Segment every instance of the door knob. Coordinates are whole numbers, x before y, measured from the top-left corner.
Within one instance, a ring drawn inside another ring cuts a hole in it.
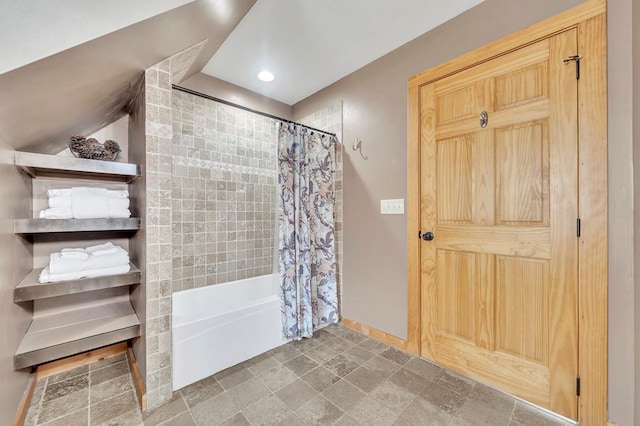
[[[419,232],[419,238],[420,238],[426,241],[432,241],[435,237],[435,235],[431,232],[426,232],[422,234],[423,233]]]

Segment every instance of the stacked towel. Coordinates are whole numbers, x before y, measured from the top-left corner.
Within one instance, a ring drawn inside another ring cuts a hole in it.
[[[74,218],[78,219],[99,218],[127,218],[131,216],[129,205],[129,194],[127,190],[108,190],[103,188],[81,187],[74,187],[72,188],[56,189],[48,190],[49,208],[40,212],[40,218],[51,219],[67,219]]]
[[[50,255],[50,261],[49,266],[51,273],[57,274],[107,268],[126,264],[130,263],[128,253],[123,249],[117,246],[116,253],[99,256],[89,255],[87,259],[70,258],[62,256],[62,253],[57,252]]]
[[[77,219],[98,218],[109,217],[108,193],[106,189],[102,188],[75,187],[71,189],[71,206],[73,217]]]
[[[88,247],[85,251],[94,256],[102,256],[114,254],[118,252],[119,247],[110,242],[104,244]]]
[[[89,255],[89,254],[85,249],[81,248],[66,248],[61,251],[60,254],[62,258],[81,259],[88,259]]]
[[[71,197],[70,195],[68,196],[61,196],[49,197],[49,208],[71,209]]]
[[[41,273],[39,279],[40,283],[49,283],[72,280],[87,278],[93,278],[102,276],[106,276],[122,274],[129,272],[130,268],[130,264],[124,265],[87,271],[72,272],[61,274],[51,274],[49,267],[45,267]]]
[[[108,190],[108,194],[109,198],[116,199],[120,198],[121,199],[128,199],[129,195],[128,190]]]
[[[49,198],[56,197],[70,197],[71,195],[71,188],[65,188],[63,189],[51,189],[47,191],[48,196]]]
[[[63,281],[84,278],[120,274],[128,272],[130,268],[130,260],[127,251],[110,243],[89,247],[86,249],[64,249],[60,252],[50,254],[50,263],[41,273],[39,279],[40,283]]]
[[[72,189],[74,188],[64,188],[62,189],[51,189],[47,191],[47,194],[50,199],[58,197],[62,198],[67,197],[71,197]],[[128,190],[107,190],[108,197],[110,198],[119,199],[117,198],[124,199],[129,198],[129,194]],[[96,189],[100,190],[102,188],[87,188],[90,189]],[[102,191],[98,191],[98,193],[102,194]]]
[[[64,208],[59,208],[51,208],[41,211],[40,212],[39,217],[43,219],[68,219],[72,218],[72,211],[69,207],[68,209]]]

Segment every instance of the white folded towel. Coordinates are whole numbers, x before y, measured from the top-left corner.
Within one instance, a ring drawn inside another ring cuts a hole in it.
[[[116,253],[99,256],[94,256],[90,255],[87,259],[75,259],[63,258],[59,252],[50,254],[50,261],[49,265],[50,273],[55,274],[64,274],[72,272],[76,272],[108,268],[128,264],[130,261],[127,251],[119,247],[116,247]]]
[[[131,217],[131,213],[129,209],[123,209],[119,210],[110,210],[109,213],[109,218],[127,218]]]
[[[71,195],[72,188],[62,188],[60,189],[51,189],[47,191],[48,197],[70,197]],[[129,198],[129,193],[127,189],[122,190],[107,190],[107,196],[110,198]],[[96,189],[100,190],[103,188],[81,187],[77,188],[83,188],[91,192]],[[103,195],[101,190],[97,192],[96,194],[95,192],[91,195]]]
[[[69,197],[71,196],[71,188],[65,188],[61,189],[51,189],[47,191],[48,198],[49,197],[60,197],[64,196]]]
[[[113,199],[122,198],[129,198],[129,194],[128,190],[108,190],[108,197]]]
[[[66,248],[61,250],[61,257],[67,259],[88,259],[89,255],[89,254],[86,249],[80,248]]]
[[[39,218],[44,219],[69,219],[74,218],[73,214],[71,209],[57,208],[50,208],[45,210],[40,211]],[[100,218],[127,218],[131,217],[131,211],[128,209],[119,209],[117,210],[110,210],[107,215],[101,215]]]
[[[101,197],[108,198],[108,191],[106,188],[94,187],[71,187],[71,196],[93,197]]]
[[[72,200],[72,212],[73,218],[78,219],[103,218],[109,218],[108,209],[108,199],[105,197],[89,197],[91,198],[74,197]]]
[[[53,197],[49,197],[48,202],[50,208],[62,208],[71,209],[71,196],[55,196]]]
[[[87,253],[93,256],[101,256],[105,255],[114,254],[118,252],[118,246],[115,246],[112,242],[108,242],[103,244],[87,247],[86,250]]]
[[[75,272],[72,272],[60,274],[52,274],[48,266],[44,268],[39,277],[39,283],[55,282],[87,278],[92,278],[102,276],[106,276],[122,274],[129,272],[130,268],[130,264],[122,265],[105,268]]]
[[[50,208],[40,213],[40,218],[53,219],[63,219],[72,218],[79,219],[102,218],[128,218],[132,216],[129,207],[130,203],[128,190],[108,190],[104,188],[86,187],[72,187],[74,188],[52,189],[47,191],[49,206]]]
[[[108,218],[108,194],[106,189],[100,188],[74,187],[71,191],[72,213],[74,218],[78,219],[97,218]]]
[[[73,217],[71,209],[59,208],[51,208],[44,210],[40,211],[39,217],[43,219],[70,219]]]
[[[114,210],[122,210],[129,209],[130,200],[127,198],[110,198],[109,196],[108,201],[109,209],[110,211]]]
[[[75,218],[79,219],[94,218],[127,218],[131,217],[131,211],[127,208],[109,208],[100,212],[98,208],[90,208],[89,204],[94,202],[98,205],[104,205],[105,199],[97,200],[94,197],[80,203],[85,210],[76,211],[76,216],[71,208],[55,207],[44,210],[39,213],[39,217],[45,219],[68,219]],[[126,201],[123,199],[119,199],[116,201]]]

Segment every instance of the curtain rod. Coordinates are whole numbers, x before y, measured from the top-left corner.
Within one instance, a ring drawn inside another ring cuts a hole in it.
[[[220,103],[269,118],[292,124],[298,125],[320,133],[322,133],[336,137],[335,133],[325,131],[306,125],[280,117],[270,114],[252,109],[235,103],[214,97],[197,91],[173,84],[172,83],[172,88],[179,91],[200,97]]]

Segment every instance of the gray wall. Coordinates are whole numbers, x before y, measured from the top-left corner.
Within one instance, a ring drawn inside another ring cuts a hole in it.
[[[13,149],[0,137],[0,174],[2,181],[0,188],[0,244],[0,393],[0,419],[7,423],[13,420],[25,389],[30,370],[13,371],[13,357],[31,321],[32,302],[18,305],[13,302],[13,289],[32,267],[32,250],[31,243],[13,234],[13,219],[31,217],[31,179],[19,173],[13,163]]]
[[[617,0],[609,2],[608,13],[608,110],[609,218],[609,419],[621,425],[634,425],[634,417],[640,413],[634,413],[634,403],[637,391],[634,381],[634,341],[636,331],[634,321],[635,310],[634,303],[634,232],[634,191],[634,174],[639,172],[634,167],[633,126],[633,105],[632,30],[632,0]],[[636,153],[635,163],[640,164]]]
[[[623,3],[632,4],[632,22],[627,24],[633,29],[632,39],[633,73],[633,132],[634,166],[634,196],[635,216],[634,221],[635,225],[634,244],[635,253],[640,253],[640,209],[640,92],[640,4],[627,0]],[[640,424],[640,274],[635,274],[635,307],[634,311],[635,317],[635,382],[635,424]],[[635,271],[640,268],[638,256],[634,255],[635,261]],[[613,17],[609,16],[610,27],[615,27]],[[619,6],[611,6],[611,13],[616,12]],[[627,401],[627,404],[633,404],[633,400]],[[623,41],[626,39],[622,37],[618,39]],[[609,131],[613,131],[612,125]],[[612,409],[612,413],[618,413]],[[618,342],[611,340],[614,344]]]
[[[580,3],[579,0],[512,1],[506,0],[488,0],[483,3],[381,58],[293,106],[293,118],[303,117],[337,100],[343,99],[344,122],[343,143],[349,148],[356,137],[363,141],[363,152],[370,158],[365,161],[358,153],[350,149],[345,149],[344,170],[344,229],[343,316],[402,338],[407,336],[407,255],[406,216],[381,216],[379,212],[379,199],[406,198],[407,162],[407,80],[412,76]]]
[[[343,313],[345,317],[374,327],[402,338],[406,338],[406,217],[379,216],[377,200],[385,198],[406,198],[407,81],[409,77],[576,5],[583,1],[488,0],[481,4],[293,106],[293,118],[297,119],[340,99],[344,102],[344,143],[348,148],[356,136],[363,140],[363,150],[370,158],[366,162],[350,149],[345,149],[344,192],[344,230]],[[634,163],[640,166],[640,125],[632,125],[640,122],[640,75],[632,66],[640,67],[640,30],[632,34],[633,22],[640,29],[640,7],[631,8],[633,0],[608,1],[609,159],[609,419],[620,425],[640,424],[640,402],[640,274],[634,274],[635,259],[634,252],[634,229],[640,229],[640,181],[634,218]],[[640,251],[640,233],[636,232],[635,245]],[[635,171],[636,182],[640,180],[640,172]]]

